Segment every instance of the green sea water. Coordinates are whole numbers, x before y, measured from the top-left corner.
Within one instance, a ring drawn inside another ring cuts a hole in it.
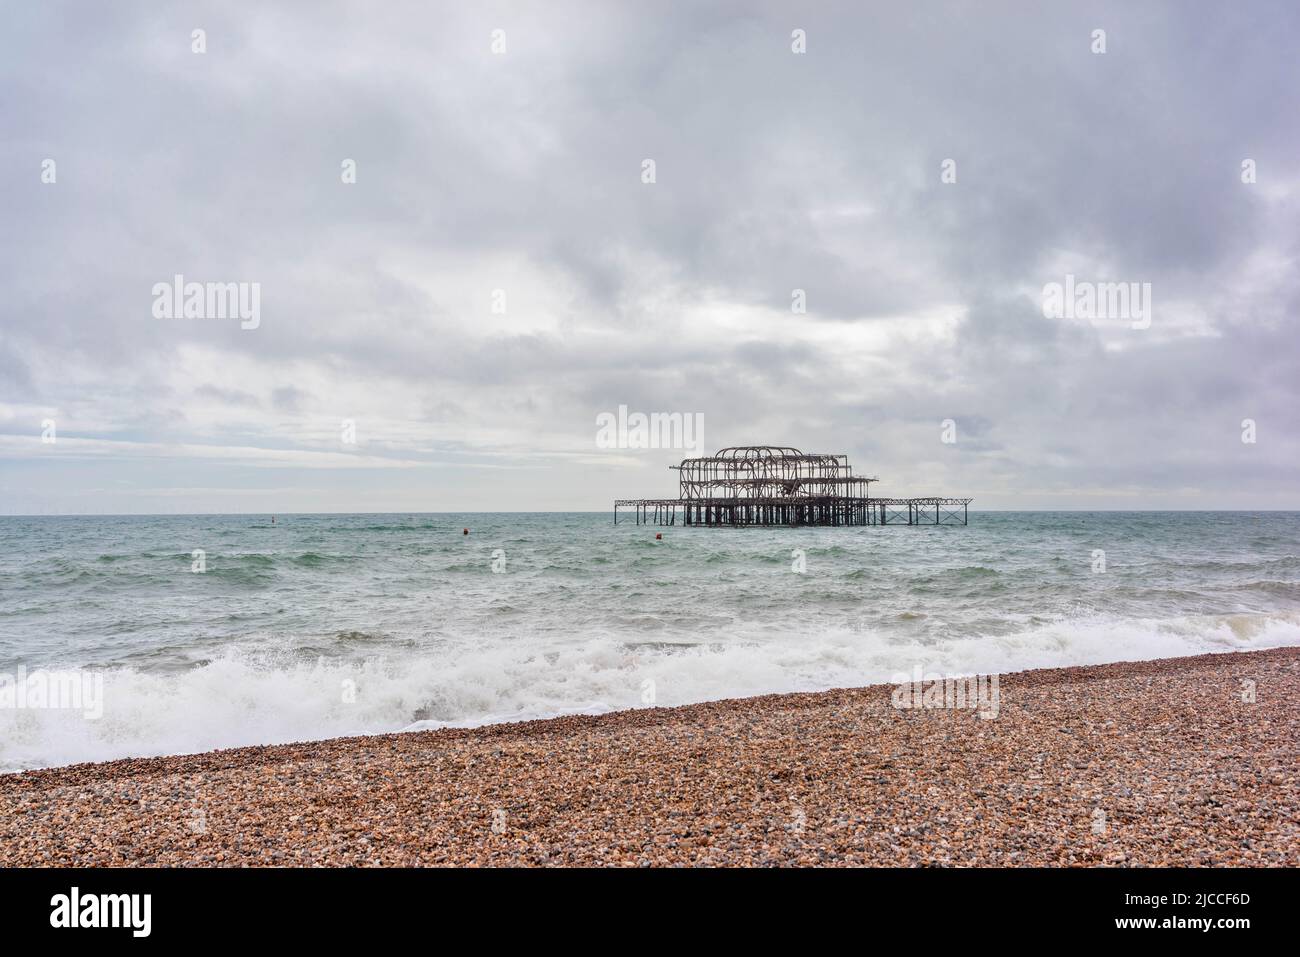
[[[918,668],[938,674],[975,674],[1300,644],[1300,512],[972,512],[969,527],[744,529],[614,526],[608,513],[321,515],[244,516],[0,517],[0,675],[62,668],[101,676],[104,712],[94,720],[69,709],[0,707],[0,769],[429,727],[464,725],[900,680]]]

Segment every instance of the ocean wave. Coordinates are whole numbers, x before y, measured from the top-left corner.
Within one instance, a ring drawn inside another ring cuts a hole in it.
[[[1300,570],[1300,557],[1289,555],[1243,561],[1205,559],[1188,562],[1173,562],[1167,563],[1170,567],[1196,571],[1245,571]]]
[[[334,641],[350,645],[367,645],[391,640],[390,636],[384,634],[355,630],[339,631],[334,636]]]
[[[947,573],[959,579],[979,578],[994,577],[1002,573],[997,569],[981,565],[971,565],[947,570]]]
[[[233,553],[211,556],[214,561],[218,559],[226,563],[238,563],[241,567],[250,568],[272,568],[277,564],[278,556],[273,553],[262,553]]]
[[[356,560],[351,556],[336,554],[329,554],[310,551],[291,556],[287,559],[292,565],[309,568],[317,568],[331,564],[346,564]]]
[[[332,533],[400,531],[406,532],[422,530],[427,531],[438,531],[448,534],[461,535],[461,526],[441,525],[428,522],[414,522],[394,524],[358,525],[343,525],[328,530]]]
[[[1300,614],[1236,614],[1165,619],[1120,619],[1098,615],[1028,625],[1011,633],[920,641],[870,627],[806,630],[775,628],[768,622],[703,629],[696,636],[632,642],[613,634],[576,635],[563,629],[522,640],[405,643],[366,657],[314,655],[312,643],[296,647],[267,640],[259,646],[219,649],[195,666],[178,671],[119,666],[103,670],[103,717],[89,721],[78,711],[0,709],[0,768],[14,769],[401,730],[461,726],[656,705],[673,705],[729,697],[892,682],[918,668],[934,674],[1004,673],[1029,669],[1300,645]],[[386,645],[385,633],[343,631],[334,640],[351,646]]]
[[[258,563],[237,563],[226,561],[210,561],[203,574],[206,579],[253,588],[268,588],[276,579],[275,569],[271,566]]]
[[[1238,584],[1232,586],[1235,590],[1261,591],[1274,594],[1281,594],[1300,599],[1300,582],[1275,580],[1257,580]]]

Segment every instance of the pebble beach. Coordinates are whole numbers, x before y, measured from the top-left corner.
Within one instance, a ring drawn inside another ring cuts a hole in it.
[[[0,776],[0,865],[153,866],[750,866],[786,865],[957,866],[1296,866],[1300,861],[1300,648],[1001,674],[998,716],[984,719],[971,708],[895,708],[891,685],[813,693],[777,695],[481,727],[361,737],[64,767]]]

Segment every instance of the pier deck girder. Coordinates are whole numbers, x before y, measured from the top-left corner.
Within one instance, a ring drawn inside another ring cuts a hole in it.
[[[758,497],[714,497],[684,499],[623,499],[615,501],[614,520],[617,525],[620,507],[635,509],[635,524],[702,526],[784,526],[967,525],[969,498],[937,498],[895,499],[831,496],[801,497],[770,496]]]
[[[715,455],[689,458],[670,468],[679,472],[679,493],[676,499],[616,499],[613,519],[617,525],[619,507],[634,507],[637,524],[679,524],[694,526],[740,526],[938,525],[967,524],[969,498],[930,497],[888,498],[870,496],[870,485],[878,478],[854,474],[846,454],[805,453],[794,448],[773,445],[724,448]]]

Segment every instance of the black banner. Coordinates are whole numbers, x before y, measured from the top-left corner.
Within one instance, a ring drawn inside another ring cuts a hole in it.
[[[129,946],[154,942],[339,943],[350,940],[371,942],[395,932],[427,934],[434,925],[444,933],[459,927],[532,942],[588,939],[592,931],[679,944],[683,921],[707,923],[710,935],[730,934],[733,942],[764,938],[774,923],[815,933],[849,924],[867,939],[908,929],[973,941],[1009,940],[1022,931],[1070,942],[1100,938],[1187,942],[1193,935],[1228,947],[1261,929],[1277,934],[1293,925],[1295,916],[1283,912],[1284,884],[1294,885],[1294,871],[1246,870],[627,870],[71,870],[0,870],[0,909],[8,939],[77,937],[81,943],[112,938]]]

